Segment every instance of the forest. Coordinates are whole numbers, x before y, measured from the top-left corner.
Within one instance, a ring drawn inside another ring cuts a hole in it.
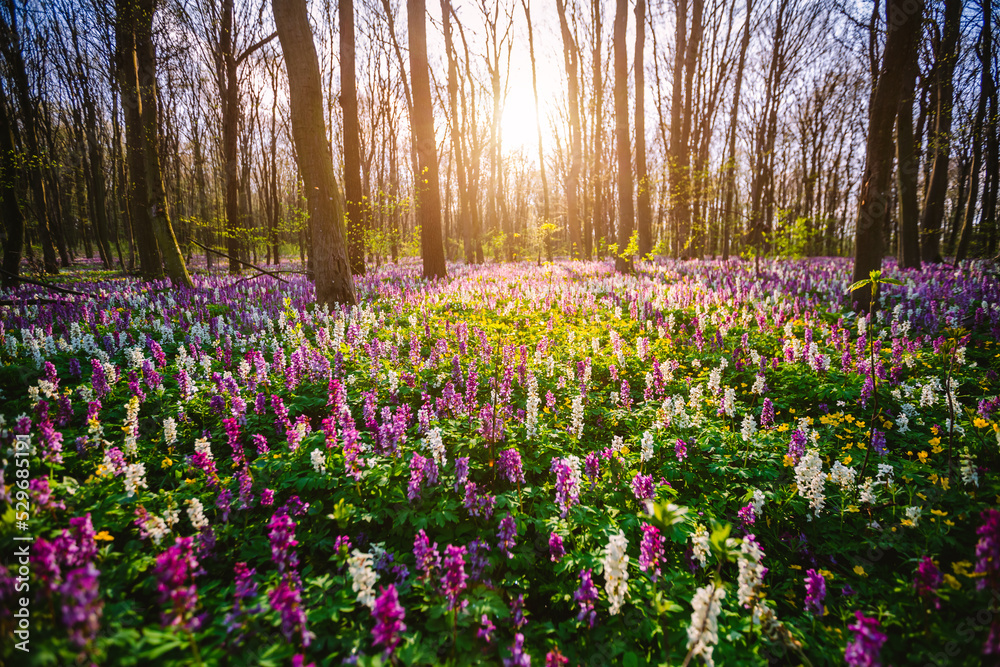
[[[1000,652],[1000,234],[997,9],[989,0],[438,0],[0,0],[0,662],[21,665],[566,665],[986,665]]]

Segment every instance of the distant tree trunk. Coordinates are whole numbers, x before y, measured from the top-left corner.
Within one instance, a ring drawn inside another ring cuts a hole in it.
[[[426,12],[424,0],[407,0],[410,72],[413,101],[411,123],[419,161],[420,173],[416,184],[417,218],[421,227],[421,243],[423,263],[423,274],[425,278],[444,278],[447,274],[441,227],[441,206],[433,112],[433,101],[431,96],[426,41]]]
[[[327,138],[323,110],[323,102],[318,60],[309,23],[306,0],[272,0],[272,9],[288,76],[290,112],[293,140],[308,204],[312,243],[310,254],[315,270],[317,302],[328,305],[356,303],[355,289],[347,253],[345,229],[339,203],[331,150]]]
[[[193,287],[193,282],[188,272],[170,221],[159,160],[158,109],[155,54],[152,39],[152,25],[156,0],[138,0],[136,30],[136,55],[142,130],[145,152],[147,194],[154,233],[164,261],[166,273],[175,285]]]
[[[532,23],[530,13],[530,5],[529,0],[521,0],[527,23],[529,43],[529,53],[532,71],[532,82],[534,98],[540,177],[542,190],[543,204],[542,218],[547,224],[550,216],[550,208],[548,186],[543,147],[542,122],[539,105],[538,85]]]
[[[592,0],[593,27],[592,76],[594,103],[592,171],[591,175],[593,190],[592,226],[597,250],[597,256],[602,257],[609,239],[604,224],[604,211],[605,207],[603,198],[604,178],[603,152],[604,120],[604,74],[602,66],[602,0]]]
[[[38,224],[43,254],[44,270],[50,274],[57,274],[59,270],[52,230],[50,226],[48,200],[43,172],[45,161],[41,153],[37,137],[38,123],[31,95],[30,86],[22,51],[16,16],[17,9],[14,0],[5,0],[6,18],[0,12],[0,48],[9,68],[8,75],[13,86],[13,96],[17,99],[22,125],[21,137],[31,166],[27,170],[34,201],[33,211]]]
[[[897,189],[899,204],[899,268],[910,269],[921,269],[919,237],[919,215],[917,186],[917,178],[919,171],[919,164],[915,149],[915,142],[913,132],[913,108],[916,76],[918,72],[918,61],[914,59],[909,63],[904,75],[903,88],[896,121],[896,162]]]
[[[653,247],[651,226],[652,216],[650,200],[650,182],[648,178],[646,159],[644,92],[644,53],[646,0],[637,0],[635,9],[636,23],[636,35],[634,59],[635,85],[635,133],[636,155],[636,176],[638,183],[636,224],[638,228],[638,248],[640,257],[644,257],[651,253]]]
[[[921,222],[922,243],[921,254],[924,262],[938,263],[942,261],[940,250],[940,236],[947,194],[953,108],[953,75],[958,53],[962,0],[944,0],[944,25],[935,60],[936,125],[931,146],[934,150],[933,165],[927,186]]]
[[[578,206],[579,173],[581,168],[582,152],[581,125],[579,107],[578,50],[567,21],[565,0],[556,0],[563,45],[564,64],[566,69],[568,82],[568,99],[570,123],[570,165],[566,180],[566,217],[571,247],[570,256],[578,259],[582,246],[582,242]]]
[[[0,211],[6,236],[4,243],[3,262],[3,274],[0,278],[0,284],[4,288],[13,288],[19,285],[19,273],[24,241],[24,220],[17,198],[16,180],[13,176],[16,170],[15,150],[11,119],[6,92],[0,80],[0,171],[4,176],[0,180]]]
[[[145,151],[141,118],[141,102],[139,97],[135,39],[136,15],[136,4],[128,0],[116,0],[115,46],[116,66],[125,117],[126,160],[128,169],[127,206],[138,248],[141,275],[148,280],[163,277],[163,268],[158,245],[152,226],[148,201],[148,186],[146,180]],[[99,231],[97,240],[102,246],[101,254],[110,253],[103,245]],[[200,154],[196,147],[196,157]]]
[[[983,66],[982,89],[990,101],[990,107],[984,129],[986,139],[984,184],[980,227],[986,235],[986,253],[991,256],[996,252],[998,235],[997,224],[997,201],[1000,188],[1000,130],[1000,109],[998,105],[997,86],[990,67]],[[992,32],[987,27],[983,34],[983,41],[980,51],[981,63],[993,53]],[[983,2],[983,21],[985,27],[993,25],[991,2]]]
[[[675,0],[676,8],[676,33],[672,86],[670,131],[669,154],[668,161],[671,209],[670,218],[674,240],[673,244],[673,257],[679,258],[685,243],[687,234],[685,214],[687,210],[684,194],[686,174],[687,145],[683,137],[683,109],[684,56],[687,49],[687,0]]]
[[[628,7],[628,0],[617,0],[616,13],[614,23],[614,60],[615,82],[614,88],[618,194],[618,232],[617,237],[618,247],[615,260],[616,270],[620,272],[631,272],[633,267],[630,255],[625,254],[633,230],[634,220],[633,189],[628,106],[628,67],[626,38]]]
[[[887,0],[887,34],[882,65],[869,110],[869,132],[866,147],[866,165],[861,182],[856,226],[855,257],[852,282],[866,279],[871,271],[881,269],[883,253],[883,227],[889,208],[893,157],[893,129],[904,85],[905,73],[911,61],[916,59],[922,19],[922,4],[915,13],[906,13],[903,7],[908,0]],[[872,296],[871,285],[853,292],[850,296],[854,310],[861,312],[867,310]]]
[[[727,157],[724,166],[724,182],[725,194],[723,214],[722,249],[722,261],[728,260],[730,251],[730,225],[733,220],[734,214],[733,210],[736,191],[736,161],[735,157],[737,122],[747,48],[750,40],[750,26],[752,14],[753,0],[747,0],[746,10],[733,95],[733,103],[727,141]]]
[[[339,0],[341,79],[340,101],[343,112],[344,175],[349,257],[352,273],[360,275],[365,275],[364,201],[361,177],[360,131],[358,113],[358,102],[356,78],[354,8],[353,0]]]
[[[475,263],[475,249],[472,236],[470,208],[470,194],[467,187],[467,177],[463,143],[460,131],[457,60],[452,32],[452,12],[449,0],[441,0],[442,19],[448,65],[447,83],[450,111],[450,127],[452,147],[455,160],[458,187],[459,213],[459,222],[466,263],[471,264]]]

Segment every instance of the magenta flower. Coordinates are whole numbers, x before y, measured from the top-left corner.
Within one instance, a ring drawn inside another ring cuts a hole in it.
[[[508,449],[501,452],[498,461],[498,473],[501,478],[505,478],[512,484],[521,484],[525,482],[521,456],[516,449]]]
[[[100,628],[100,622],[103,606],[103,601],[100,596],[98,581],[100,573],[92,563],[88,562],[83,566],[72,570],[67,574],[65,583],[61,585],[59,590],[62,601],[61,609],[63,622],[70,631],[70,638],[73,643],[82,648],[95,638]]]
[[[295,539],[295,522],[286,513],[274,513],[269,525],[269,536],[272,554],[272,561],[277,565],[279,573],[284,577],[295,577],[299,559],[293,548],[299,544]]]
[[[682,439],[678,438],[675,445],[675,455],[678,461],[683,461],[687,457],[688,453],[687,445]]]
[[[503,663],[504,667],[530,667],[531,661],[530,655],[524,651],[524,635],[521,633],[516,633],[513,645],[511,646],[512,658],[504,658]]]
[[[448,545],[445,550],[443,566],[444,573],[441,579],[441,591],[448,601],[448,609],[454,609],[459,596],[466,587],[466,579],[464,555],[467,547]]]
[[[809,569],[806,573],[805,583],[806,595],[804,603],[804,611],[810,611],[817,616],[823,616],[824,612],[824,607],[823,603],[826,593],[826,579],[814,569]]]
[[[414,553],[417,569],[420,573],[420,579],[425,580],[429,580],[434,570],[440,568],[441,564],[441,558],[437,548],[437,542],[432,545],[424,530],[420,529],[414,540]]]
[[[857,622],[847,627],[855,634],[847,645],[845,651],[845,662],[852,667],[880,667],[879,655],[883,645],[888,637],[878,629],[880,625],[877,619],[864,616],[864,614],[859,610],[855,612]]]
[[[401,640],[400,634],[406,630],[406,625],[402,622],[405,617],[405,610],[399,603],[398,596],[394,584],[384,588],[380,586],[380,594],[376,601],[371,613],[376,619],[376,623],[372,630],[373,639],[373,645],[385,645],[385,655],[390,657]]]
[[[925,556],[920,562],[914,578],[914,586],[918,594],[921,598],[933,600],[934,609],[940,609],[941,604],[937,592],[943,580],[942,574],[931,558]]]
[[[199,567],[198,563],[192,551],[193,537],[177,537],[174,544],[157,557],[154,572],[156,576],[160,603],[170,603],[170,610],[162,613],[162,623],[164,627],[177,626],[190,630],[196,630],[200,624],[200,619],[192,615],[198,602],[197,588],[193,581]]]
[[[987,575],[977,581],[977,589],[982,590],[989,584],[993,588],[997,588],[997,580],[1000,575],[1000,511],[993,509],[987,509],[980,514],[984,522],[976,531],[980,538],[976,546],[976,562],[975,573]]]
[[[499,542],[498,546],[500,550],[506,554],[508,558],[513,558],[513,554],[511,551],[515,545],[515,538],[517,534],[517,529],[515,520],[509,514],[501,520],[497,536]]]
[[[639,566],[641,571],[652,570],[652,578],[654,582],[660,573],[660,569],[659,565],[664,556],[664,546],[662,534],[659,529],[647,523],[642,523],[642,530],[643,534],[640,546],[640,553]]]
[[[272,609],[280,614],[282,625],[282,632],[287,641],[291,642],[297,634],[303,647],[308,647],[314,635],[307,628],[307,618],[302,608],[301,599],[301,594],[297,587],[290,585],[288,581],[284,580],[268,593],[269,601]]]
[[[565,554],[565,551],[562,537],[555,532],[551,532],[549,540],[550,558],[552,562],[559,562]]]
[[[652,475],[648,475],[636,474],[631,483],[632,488],[635,498],[640,501],[646,500],[650,500],[654,498],[654,489],[652,479]]]
[[[547,653],[546,658],[545,667],[561,667],[561,665],[569,664],[569,659],[561,654],[557,645],[557,647]]]
[[[585,569],[580,572],[581,583],[577,590],[574,594],[574,598],[578,604],[579,610],[577,617],[578,621],[587,621],[590,628],[593,628],[596,623],[596,614],[594,603],[598,598],[598,591],[592,580],[592,569]]]

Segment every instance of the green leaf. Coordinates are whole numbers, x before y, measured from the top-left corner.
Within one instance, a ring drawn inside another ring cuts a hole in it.
[[[873,281],[870,279],[867,279],[856,282],[849,287],[848,292],[851,293],[871,283]]]

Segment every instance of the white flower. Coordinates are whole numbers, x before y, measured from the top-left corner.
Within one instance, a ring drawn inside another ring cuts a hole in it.
[[[866,504],[871,504],[875,502],[875,493],[873,479],[869,477],[860,485],[859,502]]]
[[[610,614],[615,615],[619,612],[624,601],[627,591],[628,568],[629,558],[626,552],[628,542],[623,532],[619,531],[617,535],[612,535],[606,548],[603,563],[606,582],[605,587],[611,605]]]
[[[899,433],[906,433],[909,429],[909,418],[906,412],[900,412],[896,419],[896,423],[897,429]]]
[[[718,634],[717,618],[721,608],[720,602],[725,596],[725,590],[712,585],[698,588],[691,602],[693,609],[690,625],[687,630],[688,639],[687,648],[691,651],[693,656],[701,656],[708,667],[715,667],[712,655],[715,645],[718,641]]]
[[[532,372],[528,377],[528,392],[525,415],[526,434],[530,439],[538,434],[538,414],[540,402],[538,392],[538,384],[537,379]]]
[[[875,480],[875,484],[881,484],[883,483],[887,486],[891,486],[894,484],[893,469],[891,464],[878,463],[878,473]]]
[[[831,469],[830,477],[832,482],[840,486],[842,490],[846,490],[854,483],[856,476],[856,470],[844,465],[839,461],[835,461]]]
[[[390,393],[395,394],[398,388],[399,376],[396,372],[392,370],[388,370],[387,375],[387,380],[389,388]]]
[[[311,462],[315,471],[320,474],[325,474],[327,470],[326,467],[326,460],[324,452],[319,449],[314,449],[310,454]]]
[[[651,459],[653,455],[653,450],[654,440],[651,431],[645,431],[641,439],[641,452],[640,457],[642,462],[645,462]]]
[[[155,544],[159,545],[163,537],[169,533],[170,529],[164,521],[159,517],[150,514],[143,524],[143,528]]]
[[[736,393],[734,388],[727,386],[724,392],[723,409],[726,416],[731,417],[735,417],[735,407]]]
[[[765,503],[765,497],[762,491],[758,489],[754,489],[751,501],[750,502],[754,510],[755,515],[759,516]]]
[[[817,450],[810,448],[794,468],[795,478],[798,494],[810,501],[810,506],[814,514],[818,515],[825,504],[824,485],[826,477],[822,470],[822,462]]]
[[[373,556],[354,549],[349,560],[349,572],[353,580],[352,589],[358,593],[357,600],[369,608],[373,608],[375,603],[375,594],[374,587],[377,577],[372,566]]]
[[[126,417],[123,429],[125,433],[125,439],[123,448],[125,453],[130,456],[135,456],[137,452],[138,419],[139,405],[140,405],[138,396],[132,396],[126,406]]]
[[[442,468],[446,465],[447,461],[445,449],[443,443],[441,431],[439,427],[434,427],[430,429],[426,438],[427,445],[437,465]]]
[[[168,446],[176,442],[177,436],[176,422],[171,416],[164,419],[164,441]]]
[[[195,443],[195,452],[202,454],[210,461],[214,460],[209,441],[207,438],[198,438]]]
[[[752,440],[757,431],[757,424],[753,415],[749,412],[744,415],[741,427],[741,436],[743,440],[748,442]]]
[[[125,479],[124,481],[127,497],[131,497],[135,495],[138,488],[148,488],[145,478],[145,468],[144,463],[126,464],[125,473]]]
[[[691,536],[692,549],[694,557],[697,558],[701,566],[705,567],[707,563],[707,559],[710,552],[710,543],[709,534],[705,526],[700,524],[696,526],[695,532]]]
[[[187,500],[187,513],[195,529],[199,531],[208,526],[208,521],[204,515],[203,510],[203,506],[200,500],[196,498],[192,498]]]
[[[978,487],[978,472],[974,464],[975,455],[971,454],[967,446],[961,455],[961,467],[960,472],[962,477],[963,483],[967,485],[971,484]]]
[[[756,590],[762,586],[762,577],[764,573],[764,568],[761,562],[764,554],[757,543],[749,537],[743,540],[740,547],[740,555],[738,559],[738,601],[745,606],[749,606],[753,600]]]
[[[624,445],[624,441],[623,437],[615,434],[612,438],[612,443],[611,447],[614,452],[618,452],[622,449]]]
[[[765,388],[765,376],[759,372],[756,376],[755,381],[751,388],[751,392],[754,394],[761,395]]]
[[[573,399],[572,406],[572,432],[578,439],[582,437],[584,422],[583,396],[579,394]]]
[[[906,519],[911,522],[912,527],[917,527],[921,514],[921,508],[917,506],[909,506],[905,510]]]

